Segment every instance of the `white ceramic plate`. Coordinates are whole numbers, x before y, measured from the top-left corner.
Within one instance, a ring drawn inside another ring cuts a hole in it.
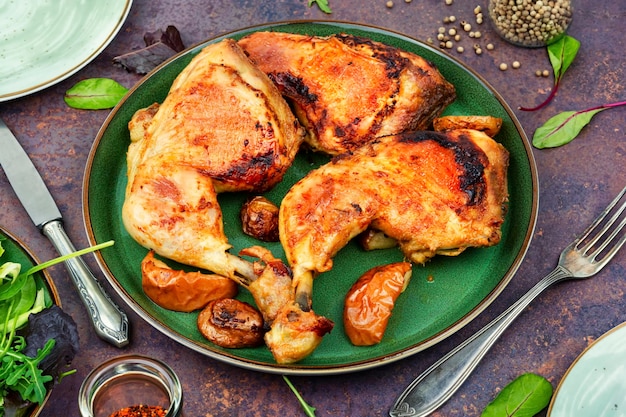
[[[579,417],[626,416],[626,323],[622,323],[600,337],[586,349],[582,353],[574,362],[565,374],[554,395],[548,412],[548,417]]]
[[[95,1],[75,0],[0,0],[0,102],[24,96],[39,91],[72,75],[96,57],[111,41],[118,32],[131,9],[132,0],[99,0]]]

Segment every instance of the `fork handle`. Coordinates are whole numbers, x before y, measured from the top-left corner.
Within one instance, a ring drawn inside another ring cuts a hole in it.
[[[554,270],[541,280],[517,301],[495,319],[435,363],[415,379],[400,395],[389,413],[390,417],[420,417],[425,416],[433,412],[448,400],[466,380],[496,341],[508,327],[531,302],[547,288],[556,283],[572,276],[570,271],[558,265]]]

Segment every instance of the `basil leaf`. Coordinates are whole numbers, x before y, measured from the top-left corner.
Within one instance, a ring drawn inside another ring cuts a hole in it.
[[[553,44],[548,45],[547,49],[550,61],[554,71],[555,83],[558,83],[575,58],[580,47],[580,42],[571,36],[566,35]]]
[[[314,3],[324,12],[328,14],[332,13],[332,11],[329,5],[328,0],[308,0],[308,6],[311,7]]]
[[[484,410],[480,417],[533,417],[548,405],[553,393],[552,385],[542,376],[530,373],[527,373],[520,376],[506,386],[498,395]]]
[[[544,125],[538,128],[534,133],[532,142],[535,147],[540,149],[558,147],[566,144],[572,141],[591,120],[594,115],[607,108],[599,107],[601,108],[590,109],[582,111],[568,111],[560,113],[547,120]]]
[[[64,101],[72,108],[92,110],[107,109],[114,107],[127,92],[128,89],[115,81],[107,78],[91,78],[79,82],[65,92]]]

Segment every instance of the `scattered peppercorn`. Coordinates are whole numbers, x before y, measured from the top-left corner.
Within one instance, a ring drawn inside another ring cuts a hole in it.
[[[519,61],[515,61],[512,63],[512,67],[515,69],[521,68],[520,67],[521,65]]]
[[[447,5],[451,5],[453,4],[453,0],[445,0],[445,4]]]
[[[499,65],[499,69],[502,71],[506,71],[508,69],[508,65],[506,63],[502,63]]]
[[[392,8],[394,5],[393,1],[390,0],[386,2],[386,7],[388,8]]]
[[[544,77],[548,77],[550,74],[551,73],[547,70],[543,70],[542,72],[542,76]]]
[[[457,48],[457,52],[459,53],[463,53],[464,52],[464,48],[462,46],[458,46]]]
[[[494,49],[494,45],[492,43],[488,43],[486,46],[487,50],[492,50]]]
[[[535,74],[537,77],[541,77],[542,76],[542,72],[541,70],[537,70],[536,69]]]

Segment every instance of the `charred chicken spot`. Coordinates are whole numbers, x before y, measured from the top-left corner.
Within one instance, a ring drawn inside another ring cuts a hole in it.
[[[360,214],[363,211],[361,207],[358,203],[351,203],[351,205],[355,210],[356,212]]]
[[[265,124],[261,123],[262,122],[257,122],[255,125],[255,130],[260,131],[263,137],[268,139],[272,139],[276,136],[275,135],[274,129],[270,121]]]
[[[339,126],[336,126],[334,130],[334,133],[336,137],[344,137],[346,136],[346,132],[343,127]]]
[[[317,101],[318,97],[309,91],[308,87],[300,77],[297,77],[290,73],[286,72],[282,72],[278,73],[269,73],[268,75],[271,80],[276,84],[283,94],[294,99],[299,99],[306,103],[313,103]]]
[[[275,275],[285,275],[290,277],[293,275],[291,269],[287,266],[281,261],[277,261],[275,262],[270,262],[268,265],[272,270]]]
[[[460,135],[457,140],[453,140],[447,135],[443,133],[428,131],[422,131],[418,132],[410,132],[402,135],[401,142],[411,142],[415,143],[428,140],[432,140],[441,146],[454,151],[456,163],[463,168],[463,174],[459,176],[460,184],[461,189],[468,195],[468,205],[477,205],[484,199],[487,186],[485,182],[484,175],[485,166],[483,162],[484,160],[484,153],[472,143],[466,135]]]

